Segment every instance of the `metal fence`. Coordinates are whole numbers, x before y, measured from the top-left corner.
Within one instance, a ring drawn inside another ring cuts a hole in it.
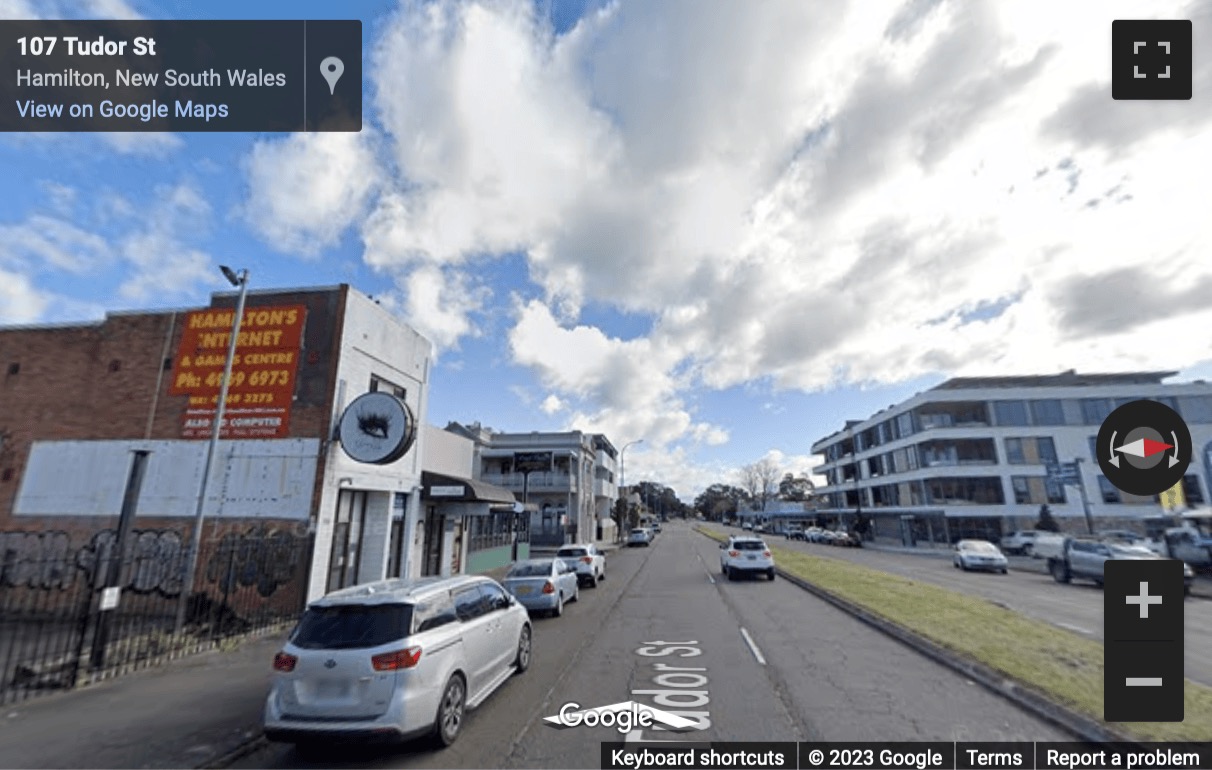
[[[114,530],[98,532],[87,545],[75,548],[47,540],[57,533],[33,532],[0,532],[0,705],[47,692],[72,688],[216,646],[222,640],[273,630],[295,621],[304,604],[312,550],[311,535],[260,529],[244,533],[234,532],[202,544],[198,571],[180,633],[176,628],[187,550],[176,531],[134,531],[120,555],[114,551]],[[118,582],[107,589],[105,581],[116,561]]]

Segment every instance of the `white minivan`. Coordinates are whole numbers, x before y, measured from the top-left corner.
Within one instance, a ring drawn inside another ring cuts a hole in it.
[[[484,576],[463,576],[386,580],[336,591],[310,604],[273,664],[275,673],[264,711],[264,734],[269,740],[295,743],[305,747],[340,740],[394,741],[429,734],[443,747],[452,744],[460,733],[466,711],[479,705],[513,674],[524,672],[531,663],[532,632],[528,611],[497,582]]]

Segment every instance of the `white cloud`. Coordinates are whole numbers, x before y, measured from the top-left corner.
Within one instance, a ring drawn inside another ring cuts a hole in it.
[[[367,204],[380,181],[380,170],[366,132],[358,133],[295,133],[286,138],[258,142],[247,158],[245,171],[249,188],[247,204],[243,213],[247,223],[277,250],[311,256],[336,243],[349,226],[364,217]]]
[[[1037,0],[1018,3],[876,0],[848,4],[619,2],[583,19],[570,34],[555,36],[527,0],[459,2],[404,3],[373,48],[369,70],[382,145],[357,145],[343,191],[318,206],[306,198],[331,172],[300,139],[254,153],[252,185],[263,224],[280,243],[328,243],[353,222],[334,201],[366,202],[361,229],[366,263],[396,275],[410,319],[443,347],[477,331],[476,317],[489,295],[463,290],[474,261],[521,250],[544,296],[521,304],[509,339],[515,362],[531,367],[576,427],[603,429],[616,441],[641,436],[673,453],[681,442],[726,442],[724,430],[698,418],[688,393],[769,379],[777,388],[816,390],[854,383],[890,383],[925,375],[1192,366],[1212,357],[1205,340],[1189,330],[1209,328],[1212,236],[1202,211],[1212,170],[1212,65],[1199,64],[1191,102],[1112,102],[1107,34],[1113,19],[1140,16],[1134,1],[1063,7]],[[589,301],[654,318],[648,333],[625,341],[581,321],[579,311]],[[1203,6],[1157,2],[1150,15],[1195,19],[1195,37],[1212,33],[1212,17]],[[1148,286],[1150,317],[1142,319],[1130,294]],[[277,172],[296,158],[297,173],[284,183]]]
[[[6,270],[0,267],[0,323],[11,324],[29,323],[39,320],[50,303],[48,296],[36,288],[27,275]]]
[[[187,184],[180,184],[174,187],[157,190],[155,203],[139,227],[120,240],[119,249],[121,256],[128,261],[132,270],[119,289],[124,297],[137,300],[188,295],[212,274],[211,259],[207,253],[188,244],[190,236],[206,232],[212,209],[199,190]]]
[[[566,409],[567,407],[563,400],[554,394],[549,394],[541,403],[540,408],[544,413],[550,416]]]

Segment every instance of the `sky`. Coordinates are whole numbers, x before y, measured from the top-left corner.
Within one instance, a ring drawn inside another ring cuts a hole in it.
[[[584,430],[603,433],[626,454],[628,480],[666,483],[688,500],[710,483],[738,483],[738,467],[768,457],[795,474],[812,471],[811,443],[952,376],[1156,370],[1180,371],[1179,380],[1212,377],[1212,60],[1212,2],[825,0],[606,2],[595,0],[372,1],[0,0],[0,18],[295,19],[357,18],[363,20],[364,118],[361,133],[0,134],[0,325],[94,320],[113,310],[203,305],[226,286],[217,265],[249,269],[254,290],[349,283],[398,314],[435,345],[428,422],[477,422],[504,431]],[[1113,101],[1110,86],[1113,19],[1190,18],[1195,26],[1194,91],[1191,101]]]

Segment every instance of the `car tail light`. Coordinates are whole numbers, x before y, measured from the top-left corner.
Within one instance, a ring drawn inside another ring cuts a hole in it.
[[[403,650],[372,656],[372,666],[377,671],[388,671],[415,667],[420,659],[422,651],[421,646],[413,646]]]
[[[297,664],[297,657],[284,652],[279,652],[274,656],[273,666],[274,670],[282,672],[292,672]]]
[[[734,558],[739,556],[740,552],[736,550],[730,550],[729,552],[729,556]]]
[[[593,559],[589,556],[584,556],[582,557],[581,557],[580,561],[587,564],[592,564]]]
[[[542,593],[546,594],[550,594],[554,593],[555,589],[554,585],[551,581],[547,581],[542,589]]]
[[[771,557],[771,551],[767,550],[763,552],[763,556],[768,558]]]

